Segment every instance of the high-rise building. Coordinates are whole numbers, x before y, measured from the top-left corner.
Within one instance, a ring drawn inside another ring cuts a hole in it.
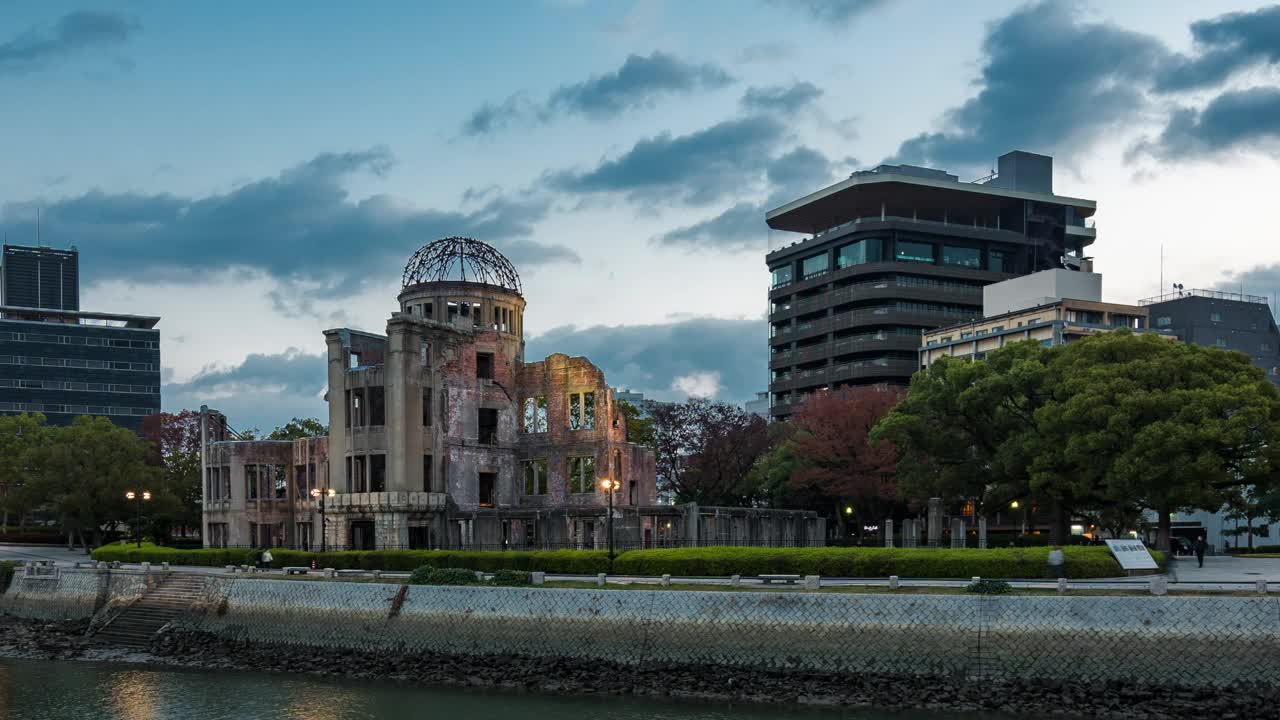
[[[7,245],[3,245],[3,290],[0,304],[12,307],[25,307],[75,311],[79,310],[78,278],[79,262],[78,251],[74,248],[66,250],[43,247]]]
[[[1152,327],[1173,332],[1184,342],[1239,351],[1251,357],[1255,365],[1263,369],[1272,382],[1280,385],[1280,333],[1266,297],[1226,291],[1193,289],[1183,290],[1139,301],[1149,310]]]
[[[7,245],[3,249],[4,304],[0,306],[0,414],[43,413],[50,425],[66,425],[77,415],[105,416],[120,426],[140,432],[143,417],[160,411],[160,361],[158,317],[85,312],[79,311],[78,252]]]
[[[997,175],[967,183],[944,171],[905,165],[882,165],[767,212],[766,221],[771,229],[806,234],[805,238],[770,251],[765,260],[772,274],[770,296],[770,412],[774,418],[790,416],[795,404],[813,391],[846,385],[905,384],[917,369],[922,331],[982,316],[983,286],[1045,269],[1090,270],[1091,261],[1084,253],[1097,234],[1089,219],[1096,211],[1096,202],[1052,194],[1052,157],[1017,151],[1000,156]]]

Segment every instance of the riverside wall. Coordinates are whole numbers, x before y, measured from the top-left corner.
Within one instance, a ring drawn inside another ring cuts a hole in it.
[[[911,595],[784,592],[723,592],[426,586],[209,577],[204,596],[179,629],[226,641],[383,654],[565,658],[636,667],[701,666],[856,675],[868,674],[982,680],[1111,681],[1187,687],[1280,681],[1280,597],[1015,596]],[[145,586],[145,576],[63,571],[56,580],[18,576],[0,602],[0,610],[17,616],[50,619],[81,619],[134,598]]]

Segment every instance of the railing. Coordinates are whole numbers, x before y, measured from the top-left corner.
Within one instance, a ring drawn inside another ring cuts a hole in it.
[[[876,214],[857,217],[835,226],[817,232],[813,236],[787,242],[789,235],[777,240],[770,238],[769,247],[770,253],[846,230],[851,227],[864,223],[877,222],[904,222],[927,226],[953,229],[958,228],[964,229],[989,231],[995,233],[1008,233],[1022,237],[1019,232],[983,224],[956,222],[922,219],[918,217],[910,217],[891,215]]]
[[[942,325],[948,320],[959,322],[977,319],[980,315],[979,311],[940,310],[905,308],[894,306],[884,306],[849,311],[828,317],[797,324],[792,333],[791,326],[780,328],[775,334],[775,339],[782,335],[793,334],[797,337],[811,336],[815,334],[874,323],[883,324],[902,322],[911,324]]]
[[[833,305],[875,296],[874,290],[917,291],[931,294],[946,294],[976,300],[982,297],[982,286],[969,286],[956,283],[916,281],[899,278],[890,280],[863,281],[842,286],[809,298],[795,300],[771,313],[771,318],[779,318]]]
[[[1200,289],[1181,290],[1139,300],[1139,305],[1143,306],[1190,297],[1199,297],[1262,304],[1269,304],[1268,298],[1264,296],[1243,294],[1238,292]]]

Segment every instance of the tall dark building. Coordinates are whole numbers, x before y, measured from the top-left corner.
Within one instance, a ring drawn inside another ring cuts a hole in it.
[[[919,366],[918,353],[922,331],[982,316],[983,285],[1041,270],[1054,268],[1089,269],[1090,261],[1083,252],[1097,235],[1088,219],[1096,211],[1096,202],[1052,194],[1052,157],[1017,151],[999,157],[998,174],[970,183],[944,171],[905,165],[881,165],[768,212],[765,219],[771,229],[805,234],[809,236],[771,251],[765,259],[773,277],[770,292],[770,413],[774,418],[790,415],[795,403],[814,390],[850,385],[906,384]]]
[[[1272,382],[1280,385],[1280,333],[1266,297],[1214,290],[1184,290],[1140,301],[1149,309],[1152,327],[1171,331],[1184,342],[1239,351],[1251,357],[1255,365],[1263,369]]]
[[[79,311],[78,277],[79,261],[78,251],[74,249],[65,250],[46,247],[7,245],[3,246],[2,271],[3,281],[1,305],[13,307],[43,308],[70,311]]]

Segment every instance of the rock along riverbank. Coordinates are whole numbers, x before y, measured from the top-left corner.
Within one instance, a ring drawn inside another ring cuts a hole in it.
[[[377,652],[246,642],[183,629],[166,630],[157,636],[148,652],[127,651],[91,643],[84,637],[87,623],[34,621],[3,616],[0,620],[0,657],[132,663],[191,668],[281,672],[408,683],[412,685],[490,689],[552,694],[633,696],[708,701],[902,710],[974,711],[1020,717],[1039,715],[1135,719],[1216,717],[1220,720],[1269,716],[1280,703],[1280,688],[1271,685],[1239,683],[1222,687],[1187,688],[1132,685],[1113,681],[1096,683],[1002,680],[977,683],[960,678],[866,674],[844,674],[681,665],[636,666],[588,660]]]

